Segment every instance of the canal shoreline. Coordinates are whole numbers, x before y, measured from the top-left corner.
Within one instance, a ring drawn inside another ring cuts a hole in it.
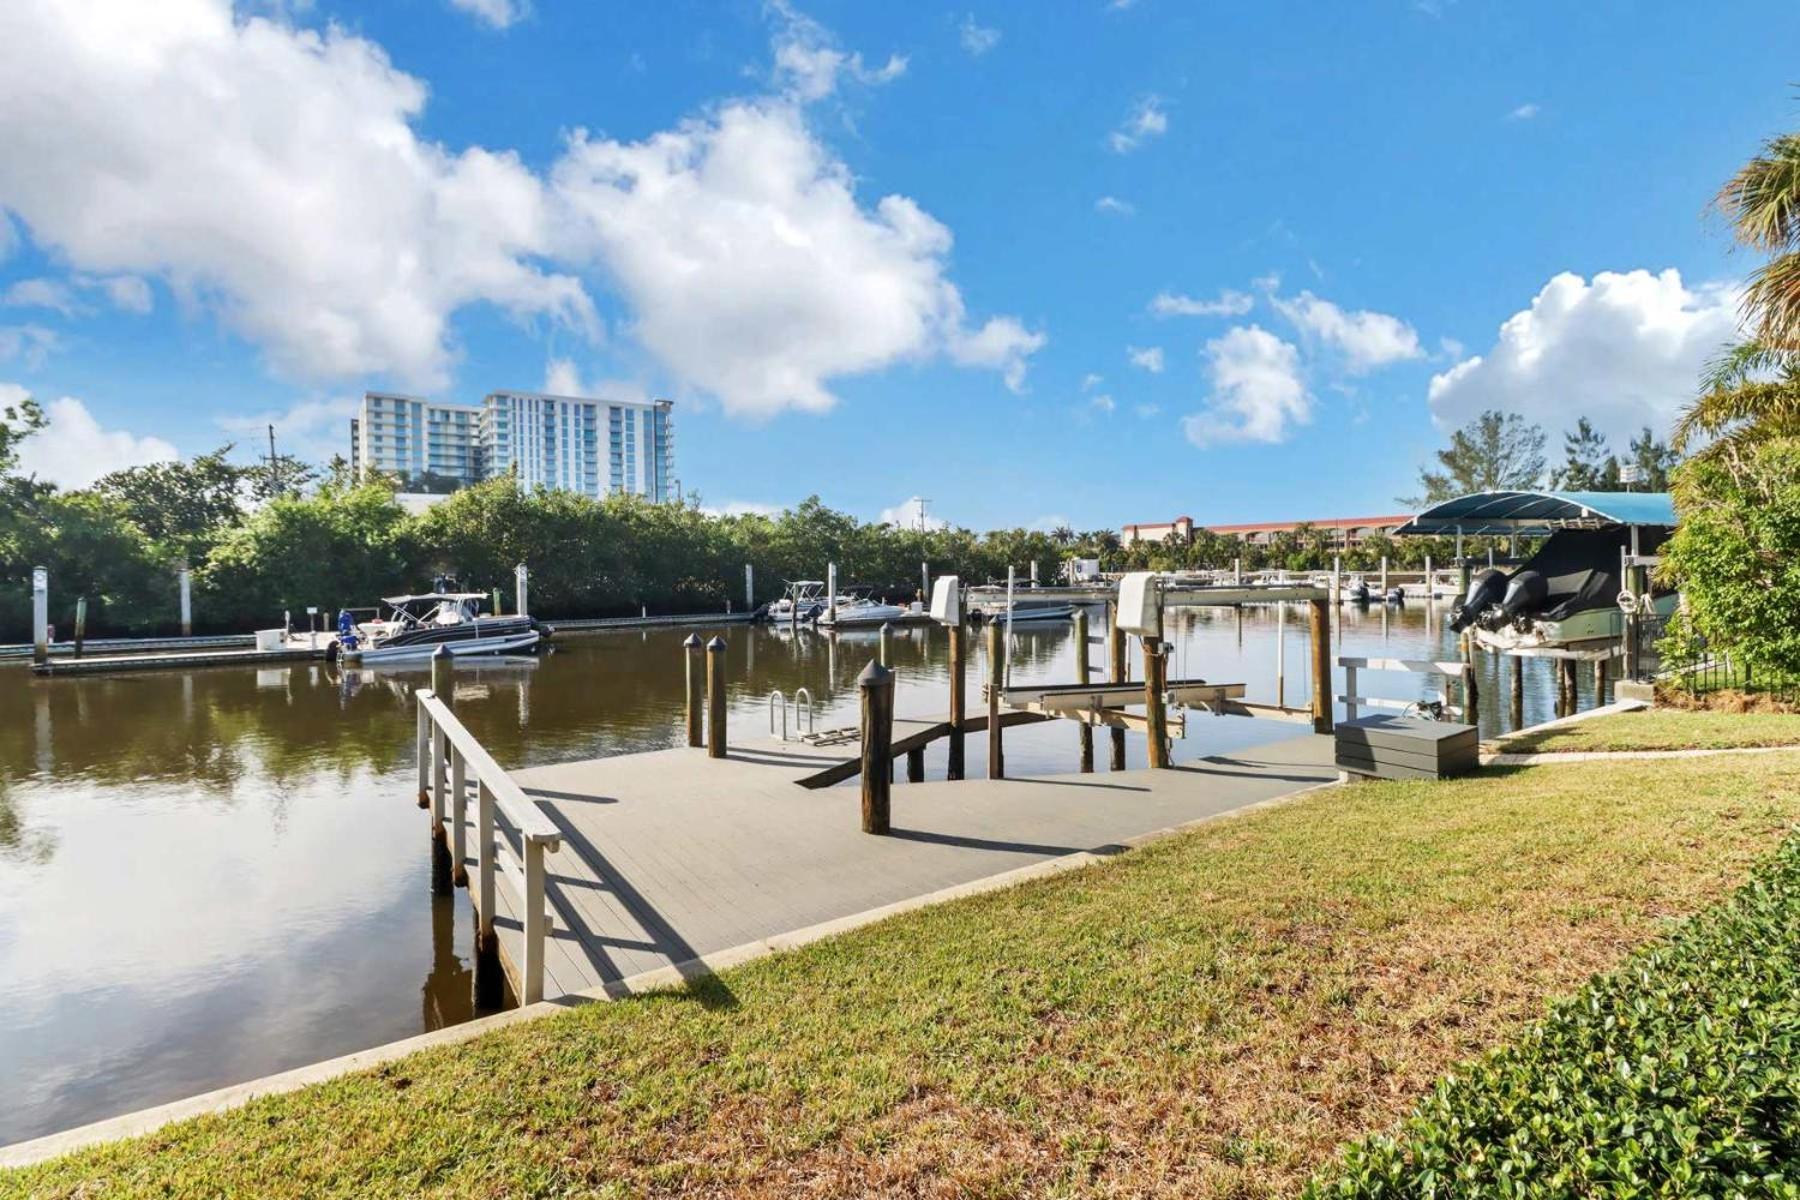
[[[1123,854],[1214,823],[1285,805],[1317,792],[1345,786],[1348,778],[1340,771],[1338,779],[1311,784],[1285,793],[1118,840],[1103,849],[1074,852],[632,975],[614,983],[542,1001],[177,1100],[0,1147],[0,1169],[24,1168],[89,1148],[150,1133],[175,1122],[231,1111],[262,1097],[285,1094],[393,1062],[433,1048],[458,1045],[510,1026],[545,1019],[585,1004],[608,1002],[680,987],[720,971],[856,930],[900,915],[1114,861]]]

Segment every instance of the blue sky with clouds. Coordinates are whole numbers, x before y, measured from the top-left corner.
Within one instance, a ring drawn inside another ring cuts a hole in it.
[[[315,458],[347,450],[347,420],[363,388],[384,386],[470,403],[497,386],[675,398],[678,475],[711,506],[788,504],[811,492],[867,518],[929,496],[933,512],[974,527],[1065,521],[1087,528],[1188,513],[1205,522],[1390,511],[1446,428],[1489,406],[1521,411],[1557,432],[1585,412],[1613,435],[1667,419],[1733,325],[1734,283],[1751,267],[1705,210],[1709,195],[1764,138],[1792,127],[1799,12],[1786,5],[1416,3],[1217,5],[1154,0],[926,5],[428,0],[237,5],[218,0],[12,0],[0,16],[0,398],[33,393],[56,419],[27,462],[68,485],[125,462],[258,440],[272,420],[284,445]]]

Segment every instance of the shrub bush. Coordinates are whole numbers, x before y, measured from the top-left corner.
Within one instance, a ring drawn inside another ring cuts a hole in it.
[[[1800,837],[1792,836],[1731,900],[1697,916],[1558,1006],[1520,1042],[1479,1060],[1442,1081],[1395,1133],[1357,1143],[1307,1187],[1306,1197],[1679,1196],[1800,1197]]]

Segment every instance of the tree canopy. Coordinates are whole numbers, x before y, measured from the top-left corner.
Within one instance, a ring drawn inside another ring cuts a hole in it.
[[[1522,416],[1490,409],[1451,435],[1449,446],[1435,453],[1436,469],[1422,468],[1419,479],[1420,495],[1399,501],[1416,509],[1476,491],[1513,489],[1528,490],[1541,486],[1545,477],[1545,434],[1541,427],[1526,422]]]

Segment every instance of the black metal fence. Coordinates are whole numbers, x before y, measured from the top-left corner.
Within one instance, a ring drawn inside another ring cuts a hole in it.
[[[1733,692],[1766,699],[1785,706],[1800,704],[1800,678],[1766,669],[1755,669],[1726,652],[1706,646],[1703,639],[1695,638],[1695,644],[1674,655],[1661,645],[1667,631],[1669,617],[1641,618],[1642,632],[1634,678],[1654,681],[1667,688],[1697,699],[1713,694]]]

